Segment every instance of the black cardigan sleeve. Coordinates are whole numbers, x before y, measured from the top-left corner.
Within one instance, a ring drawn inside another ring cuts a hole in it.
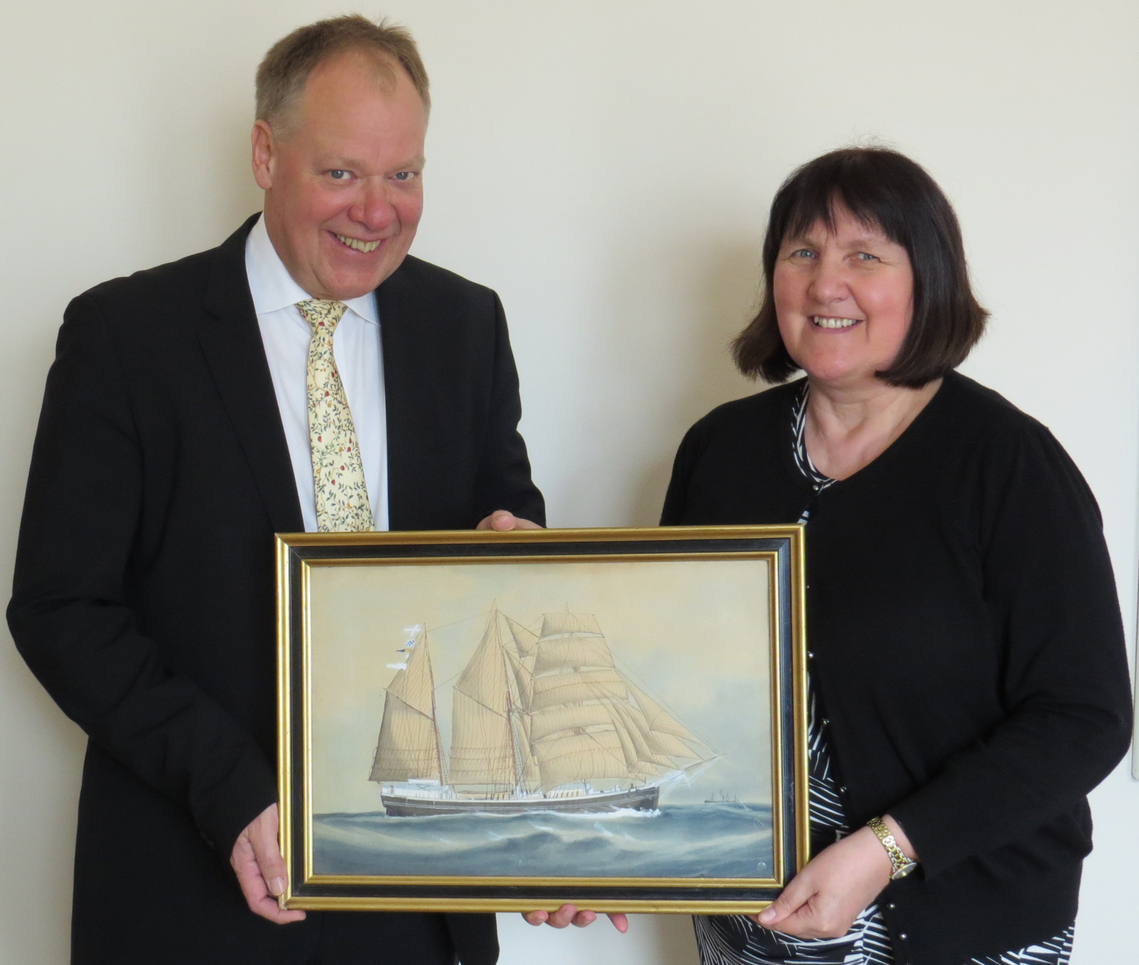
[[[1052,435],[1037,423],[1027,419],[1019,427],[988,440],[976,492],[964,495],[976,499],[981,575],[1001,664],[997,686],[1006,717],[945,763],[932,779],[890,808],[919,852],[927,878],[969,856],[998,849],[1071,809],[1108,774],[1126,751],[1131,735],[1131,708],[1126,656],[1114,581],[1095,500],[1076,467]]]

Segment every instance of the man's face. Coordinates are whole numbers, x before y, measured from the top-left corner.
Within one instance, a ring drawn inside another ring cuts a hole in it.
[[[295,281],[312,297],[342,300],[368,294],[397,269],[409,250],[422,212],[422,176],[426,119],[423,105],[408,76],[398,65],[393,66],[396,82],[385,84],[366,55],[349,51],[315,68],[292,117],[276,131],[264,121],[257,121],[252,134],[254,175],[265,192],[264,218],[271,242]]]

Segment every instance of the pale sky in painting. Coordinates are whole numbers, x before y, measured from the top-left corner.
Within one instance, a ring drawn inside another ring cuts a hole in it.
[[[463,564],[320,566],[310,569],[314,808],[317,813],[381,811],[379,786],[368,780],[383,710],[385,690],[404,655],[399,653],[416,623],[427,626],[444,747],[449,737],[451,686],[479,642],[491,605],[536,632],[543,613],[564,610],[595,615],[621,670],[724,756],[689,787],[678,786],[661,803],[694,803],[721,793],[746,801],[767,801],[770,796],[770,756],[766,709],[768,696],[768,561],[764,560],[651,560],[618,563],[593,560],[579,562],[484,562]]]

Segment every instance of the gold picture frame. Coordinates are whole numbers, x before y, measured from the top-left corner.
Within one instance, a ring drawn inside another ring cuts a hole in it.
[[[567,901],[602,912],[754,912],[767,906],[808,857],[803,531],[801,525],[473,532],[283,534],[278,536],[280,842],[289,870],[283,906],[302,909],[491,911],[553,909]]]

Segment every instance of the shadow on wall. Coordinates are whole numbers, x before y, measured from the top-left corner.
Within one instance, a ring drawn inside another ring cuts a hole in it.
[[[727,241],[707,254],[703,270],[692,273],[699,281],[687,294],[686,306],[690,324],[680,329],[671,349],[677,355],[670,377],[653,403],[665,402],[666,408],[656,416],[666,435],[632,489],[629,511],[632,525],[649,526],[657,524],[677,447],[691,425],[719,404],[763,390],[767,386],[745,379],[734,366],[730,351],[731,340],[743,329],[758,307],[761,287],[760,251],[753,240]]]
[[[646,942],[646,951],[650,952],[645,956],[645,960],[660,965],[694,965],[698,960],[694,933],[690,916],[684,915],[654,915],[651,942]]]
[[[525,924],[519,914],[498,914],[501,954],[498,965],[532,965],[535,961],[548,965],[579,965],[586,962],[592,965],[697,965],[698,959],[691,917],[684,914],[630,915],[630,930],[626,935],[617,934],[603,917],[587,928],[556,930],[544,926],[537,928]]]
[[[148,205],[140,205],[139,231],[147,238],[149,260],[134,267],[143,268],[175,260],[220,244],[252,214],[262,210],[263,195],[253,178],[251,167],[250,131],[252,123],[252,109],[234,104],[226,106],[196,130],[186,131],[180,128],[167,128],[156,122],[151,127],[155,134],[149,145],[153,153],[152,162],[169,173],[164,179],[151,179],[147,185],[152,192]],[[168,221],[160,213],[177,211],[179,226],[172,232]],[[179,185],[208,185],[208,190],[179,191]]]

